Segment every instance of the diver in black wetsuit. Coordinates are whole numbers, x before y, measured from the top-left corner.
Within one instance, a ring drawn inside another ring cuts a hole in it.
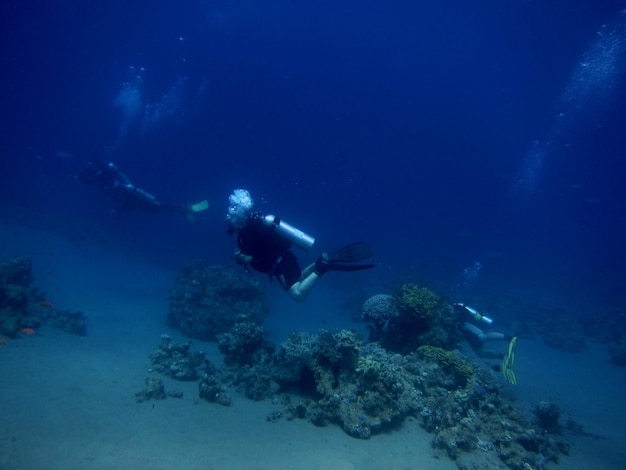
[[[358,261],[372,257],[371,247],[365,242],[354,243],[334,252],[324,253],[316,261],[302,270],[295,255],[290,249],[294,245],[305,250],[311,249],[315,239],[272,215],[264,215],[260,212],[252,212],[254,203],[248,191],[237,188],[230,196],[227,220],[229,234],[238,233],[238,248],[235,253],[236,261],[247,269],[251,269],[268,274],[270,278],[276,278],[282,287],[294,300],[301,302],[306,299],[320,276],[330,271],[355,271],[373,268],[374,264],[348,264]]]
[[[162,204],[154,196],[131,183],[130,179],[112,162],[104,162],[93,158],[85,169],[80,171],[76,177],[79,182],[96,185],[106,192],[111,193],[113,201],[112,213],[117,214],[129,211],[158,212],[175,212],[183,214],[190,218],[197,212],[208,209],[208,201],[190,205],[182,205]]]

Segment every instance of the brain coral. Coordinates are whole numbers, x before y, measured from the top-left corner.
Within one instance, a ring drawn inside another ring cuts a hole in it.
[[[395,304],[393,296],[384,294],[378,294],[367,299],[363,304],[362,317],[365,321],[371,321],[375,323],[384,323],[391,317],[395,308]]]

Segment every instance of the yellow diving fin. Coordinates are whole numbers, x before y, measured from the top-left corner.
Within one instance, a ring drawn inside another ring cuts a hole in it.
[[[195,214],[203,211],[209,209],[209,204],[207,200],[203,200],[203,201],[187,206],[188,210],[187,211],[187,218],[190,223],[195,223]]]
[[[513,337],[510,341],[507,354],[504,356],[502,366],[503,375],[508,382],[514,385],[517,385],[517,380],[513,369],[515,358],[516,345],[517,341],[517,337]]]
[[[195,213],[196,212],[201,212],[208,209],[209,208],[209,204],[207,200],[203,200],[203,201],[193,204],[190,207],[191,211]]]

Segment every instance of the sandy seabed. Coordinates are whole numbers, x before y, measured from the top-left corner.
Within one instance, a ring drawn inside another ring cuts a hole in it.
[[[9,339],[0,349],[0,469],[244,469],[412,469],[441,470],[458,468],[445,454],[430,447],[431,438],[413,417],[386,433],[364,440],[348,437],[339,426],[317,427],[304,420],[269,422],[266,415],[281,408],[270,401],[253,402],[233,391],[233,405],[227,408],[198,399],[198,382],[180,382],[162,376],[167,389],[184,392],[184,397],[138,403],[133,395],[142,388],[145,378],[158,375],[150,372],[149,354],[159,345],[161,334],[167,333],[177,341],[187,340],[165,326],[167,291],[172,287],[177,274],[97,248],[73,243],[53,234],[17,226],[4,226],[0,234],[0,257],[29,256],[33,262],[36,287],[46,292],[57,308],[84,311],[88,317],[88,336],[78,338],[44,325],[35,335]],[[541,400],[555,400],[566,416],[571,415],[591,436],[566,436],[572,444],[572,453],[553,469],[623,469],[626,461],[626,435],[622,429],[626,418],[626,370],[610,365],[605,346],[590,344],[585,353],[573,354],[547,348],[541,341],[525,340],[519,342],[516,368],[520,386],[506,388],[523,410],[528,410]],[[329,302],[321,288],[317,299],[310,299],[306,306],[296,306],[272,296],[273,307],[268,324],[286,308],[306,317],[315,330],[315,310]],[[222,362],[214,344],[193,341],[193,349],[204,350],[215,365]]]

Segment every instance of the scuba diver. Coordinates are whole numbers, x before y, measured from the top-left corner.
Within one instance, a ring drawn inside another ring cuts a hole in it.
[[[480,357],[487,359],[503,359],[502,366],[495,367],[496,370],[502,370],[504,377],[512,384],[516,386],[517,382],[513,368],[517,341],[517,337],[494,331],[486,332],[475,323],[481,323],[487,326],[491,326],[494,321],[492,318],[465,304],[459,302],[454,304],[455,309],[461,314],[461,318],[467,319],[463,324],[463,332],[466,339],[473,351]],[[509,342],[508,350],[506,354],[499,353],[494,351],[484,351],[484,343],[491,341],[497,341],[501,340]]]
[[[238,248],[235,252],[236,261],[247,270],[252,269],[269,275],[270,279],[275,278],[291,298],[298,302],[305,300],[320,277],[329,271],[358,271],[373,268],[375,264],[351,264],[371,258],[372,254],[370,246],[365,242],[353,243],[334,252],[323,253],[316,261],[302,270],[295,255],[291,250],[292,245],[308,251],[314,243],[315,239],[273,215],[265,215],[260,212],[252,212],[254,202],[249,192],[243,189],[236,189],[229,197],[229,206],[226,218],[229,234],[237,233]]]
[[[96,185],[102,190],[112,195],[113,203],[112,214],[117,215],[123,212],[133,211],[154,212],[176,212],[186,215],[192,223],[194,219],[194,214],[208,209],[208,202],[204,200],[196,204],[186,205],[164,204],[160,202],[151,194],[135,186],[125,174],[112,162],[106,162],[96,159],[90,159],[87,166],[77,174],[76,179],[82,183]]]
[[[465,320],[462,327],[465,337],[472,348],[478,356],[486,358],[501,358],[503,355],[490,351],[484,351],[484,342],[502,340],[510,341],[511,337],[499,332],[492,331],[486,332],[477,325],[477,323],[487,326],[491,326],[494,321],[491,317],[481,313],[474,308],[460,302],[453,305]]]

